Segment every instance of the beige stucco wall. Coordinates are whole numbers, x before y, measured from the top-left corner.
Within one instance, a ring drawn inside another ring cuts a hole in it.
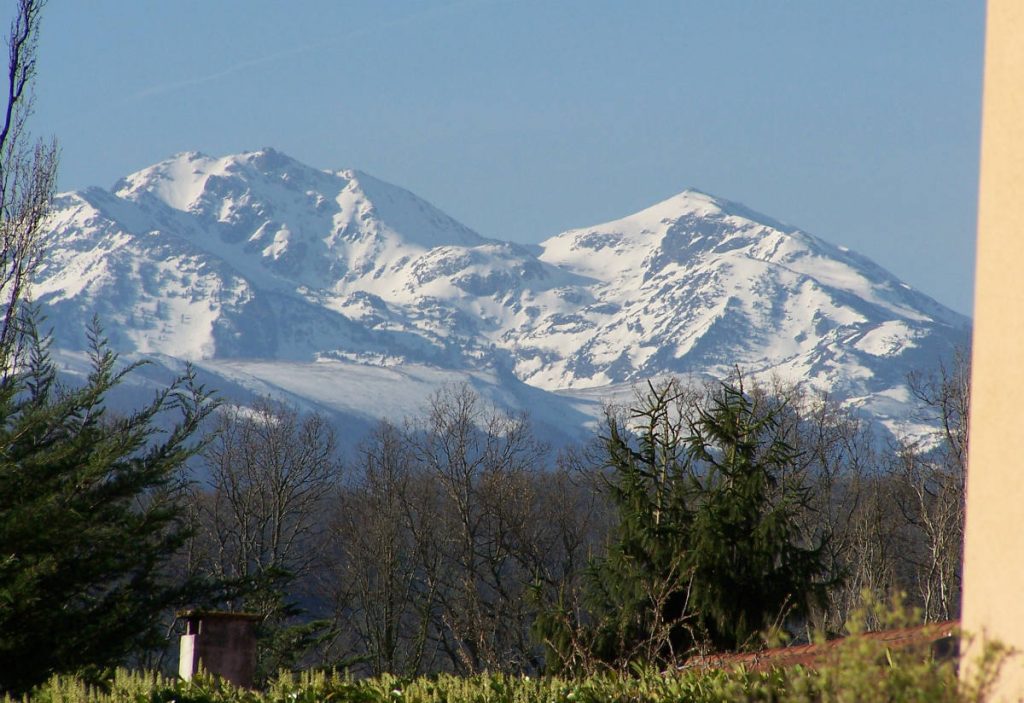
[[[1024,651],[1024,0],[989,0],[986,41],[974,326],[967,513],[962,624],[965,633],[996,639]],[[1017,700],[1024,695],[1024,656],[1011,658],[1005,668],[996,700]],[[977,654],[976,643],[965,650],[965,675],[970,676],[970,658]]]

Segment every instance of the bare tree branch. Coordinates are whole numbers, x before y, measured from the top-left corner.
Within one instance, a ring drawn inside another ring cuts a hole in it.
[[[0,311],[0,351],[3,361],[3,376],[9,375],[18,363],[19,351],[18,319],[29,292],[28,287],[41,259],[43,234],[56,182],[57,150],[55,142],[32,141],[25,125],[33,107],[32,86],[36,71],[36,54],[39,22],[44,0],[19,0],[17,14],[11,25],[8,41],[9,56],[7,97],[0,137]]]

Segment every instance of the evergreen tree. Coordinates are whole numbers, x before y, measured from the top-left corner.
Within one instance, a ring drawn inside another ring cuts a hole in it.
[[[91,372],[80,388],[61,387],[45,340],[40,340],[28,326],[26,364],[0,381],[0,690],[19,692],[57,672],[100,670],[124,661],[130,654],[164,643],[157,630],[158,618],[170,608],[190,602],[199,584],[167,575],[165,566],[189,533],[184,518],[182,466],[198,447],[191,439],[213,406],[190,370],[155,396],[148,405],[125,416],[116,416],[105,408],[106,397],[137,365],[121,368],[95,325],[91,333]],[[169,429],[160,429],[167,412],[180,417]]]
[[[798,456],[787,440],[781,421],[786,406],[758,394],[759,403],[743,391],[742,383],[723,385],[701,398],[686,395],[676,381],[650,389],[625,420],[609,413],[602,445],[608,494],[619,518],[606,554],[591,561],[584,596],[587,614],[574,620],[565,609],[541,613],[536,630],[554,656],[556,666],[595,660],[618,664],[633,660],[670,662],[694,646],[707,644],[720,651],[747,646],[759,632],[804,613],[824,591],[821,545],[802,545],[797,524],[809,490],[795,470]]]
[[[140,410],[118,418],[106,410],[105,398],[135,367],[120,368],[95,325],[92,336],[92,371],[80,388],[61,387],[45,341],[38,338],[26,300],[33,274],[43,258],[42,239],[56,179],[56,144],[32,141],[29,131],[42,0],[18,0],[8,36],[8,88],[0,125],[0,691],[19,692],[57,672],[96,670],[122,661],[130,654],[155,643],[157,617],[168,608],[189,601],[195,583],[168,578],[163,569],[185,538],[180,470],[195,448],[191,438],[213,406],[189,370]],[[179,413],[179,421],[163,431],[166,413]]]
[[[694,478],[700,498],[690,541],[688,559],[695,583],[690,604],[699,614],[701,624],[711,643],[718,649],[735,649],[750,644],[758,634],[773,625],[781,625],[787,617],[805,614],[813,603],[824,596],[822,545],[801,545],[797,520],[808,490],[794,470],[798,456],[782,431],[780,420],[785,406],[768,400],[759,408],[739,384],[723,384],[708,400],[707,407],[698,407],[687,442],[695,467]]]
[[[595,636],[595,654],[603,660],[611,660],[627,653],[647,659],[666,657],[685,650],[692,642],[687,604],[690,569],[686,559],[687,545],[695,518],[688,458],[684,450],[684,424],[676,406],[681,397],[677,382],[671,382],[658,388],[649,385],[649,394],[630,412],[630,424],[639,431],[634,441],[621,421],[609,416],[608,433],[603,442],[607,453],[608,489],[619,514],[616,542],[611,545],[606,556],[591,563],[589,604],[601,615]]]
[[[692,619],[687,603],[691,569],[686,561],[687,545],[695,516],[686,445],[687,425],[680,413],[683,394],[675,381],[656,387],[652,385],[626,418],[610,411],[606,417],[606,434],[601,439],[603,476],[608,495],[619,516],[607,554],[591,560],[585,579],[584,604],[589,622],[586,626],[576,621],[563,599],[562,606],[540,612],[534,631],[549,649],[549,663],[555,668],[574,666],[595,658],[610,663],[632,660],[668,659],[692,645]]]

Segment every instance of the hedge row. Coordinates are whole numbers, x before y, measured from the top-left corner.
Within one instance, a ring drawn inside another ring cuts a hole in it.
[[[738,668],[727,670],[713,669],[660,672],[639,667],[629,672],[605,672],[578,679],[547,677],[536,678],[489,675],[463,677],[444,675],[406,680],[388,676],[357,680],[340,673],[307,672],[296,675],[283,674],[264,691],[247,691],[215,679],[201,677],[188,684],[150,672],[119,670],[102,686],[89,686],[76,677],[55,677],[23,699],[27,703],[80,703],[311,703],[318,700],[345,703],[510,703],[682,702],[761,701],[768,703],[883,701],[935,703],[985,700],[986,687],[1003,657],[997,652],[989,653],[977,682],[967,686],[958,681],[953,662],[936,661],[920,651],[890,651],[880,642],[855,637],[835,651],[832,659],[815,670],[798,666],[759,672]]]

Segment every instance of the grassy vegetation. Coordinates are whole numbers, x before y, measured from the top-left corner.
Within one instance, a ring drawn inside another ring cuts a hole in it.
[[[1003,657],[997,650],[990,653],[978,681],[968,685],[958,681],[952,661],[936,661],[920,650],[889,650],[881,641],[855,636],[833,651],[832,657],[816,670],[799,666],[759,672],[742,669],[690,669],[664,672],[639,667],[627,672],[606,671],[575,679],[555,677],[515,677],[502,674],[462,677],[447,675],[406,680],[388,675],[358,680],[341,673],[307,672],[298,675],[282,674],[263,691],[245,691],[206,676],[186,683],[151,673],[117,670],[103,688],[90,687],[74,677],[55,677],[21,700],[34,703],[96,702],[169,703],[306,703],[323,700],[344,703],[498,703],[696,702],[743,701],[771,703],[831,703],[887,701],[932,703],[985,701],[986,687]]]

